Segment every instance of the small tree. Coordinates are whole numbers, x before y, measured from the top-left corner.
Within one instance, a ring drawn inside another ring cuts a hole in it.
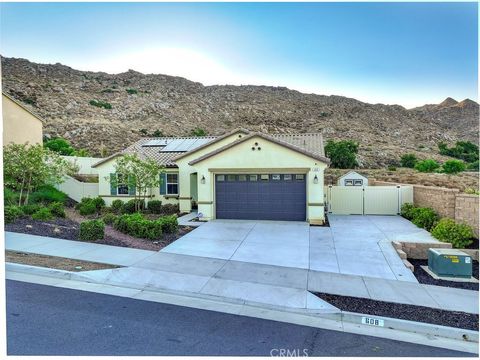
[[[325,152],[326,156],[330,158],[331,162],[331,166],[335,168],[347,169],[356,167],[358,164],[356,160],[356,155],[358,152],[358,143],[353,141],[345,140],[336,142],[330,139],[325,146]]]
[[[4,147],[4,153],[3,157],[4,165],[4,182],[6,187],[19,191],[19,206],[28,204],[29,194],[34,191],[39,187],[46,184],[52,185],[62,183],[66,175],[78,172],[78,166],[62,158],[59,154],[48,149],[43,148],[42,145],[14,144],[10,144]]]
[[[164,136],[163,132],[157,129],[158,130],[156,130],[150,135],[153,137],[162,137]]]
[[[432,159],[428,159],[416,163],[415,168],[417,171],[422,172],[432,172],[436,170],[440,167],[440,164],[436,161]]]
[[[466,166],[464,162],[459,160],[447,160],[443,165],[443,172],[447,174],[457,174],[463,171],[465,171],[466,167]]]
[[[410,168],[414,168],[417,162],[417,159],[415,155],[410,153],[408,154],[404,154],[401,158],[400,162],[402,167]]]
[[[117,159],[114,166],[117,174],[122,174],[123,179],[125,179],[129,188],[135,188],[135,192],[134,196],[135,202],[135,210],[140,211],[140,204],[145,202],[147,196],[147,192],[152,188],[158,187],[160,184],[160,178],[159,174],[163,171],[163,167],[151,158],[141,159],[135,154],[125,154]],[[109,178],[108,176],[107,181],[111,182],[111,185],[116,187],[119,185],[117,177]]]

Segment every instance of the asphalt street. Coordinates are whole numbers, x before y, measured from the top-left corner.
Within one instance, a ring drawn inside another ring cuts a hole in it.
[[[277,356],[281,355],[318,356],[475,356],[470,354],[391,340],[308,327],[260,319],[113,296],[15,281],[7,280],[7,351],[9,355],[196,355]]]

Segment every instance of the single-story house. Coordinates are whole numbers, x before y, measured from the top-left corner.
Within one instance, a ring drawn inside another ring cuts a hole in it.
[[[6,93],[2,91],[2,106],[3,128],[3,144],[8,145],[9,143],[22,144],[43,144],[43,123],[44,121],[41,117],[30,110],[18,101]]]
[[[338,179],[337,184],[337,185],[342,186],[368,186],[368,178],[360,174],[355,171],[349,171]]]
[[[99,173],[99,195],[104,198],[107,204],[116,199],[128,200],[134,197],[133,189],[121,184],[122,174],[115,174],[115,157],[125,153],[136,153],[141,157],[151,157],[166,168],[160,175],[161,183],[160,188],[152,189],[148,195],[150,199],[159,199],[164,203],[179,204],[180,212],[190,212],[193,205],[198,205],[198,211],[203,221],[218,218],[229,219],[277,220],[307,221],[312,224],[322,224],[324,220],[324,171],[330,160],[325,157],[322,135],[318,133],[314,134],[288,134],[268,135],[242,129],[238,129],[221,136],[143,138],[121,152],[104,159],[93,165]],[[109,179],[114,176],[119,180],[116,188]]]

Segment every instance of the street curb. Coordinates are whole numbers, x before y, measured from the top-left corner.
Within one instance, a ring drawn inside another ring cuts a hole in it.
[[[246,305],[269,310],[281,311],[292,314],[342,322],[364,328],[388,329],[440,338],[445,338],[474,343],[479,343],[479,332],[472,330],[462,329],[438,325],[394,318],[342,311],[334,313],[325,313],[309,310],[305,310],[275,306],[267,306],[261,303],[224,298],[216,296],[169,290],[165,289],[147,288],[136,288],[132,286],[123,286],[120,284],[115,284],[96,282],[86,276],[81,275],[81,272],[72,272],[68,271],[7,262],[5,266],[6,271],[60,279],[65,280],[70,280],[135,289],[140,291],[144,290],[154,292],[215,301],[233,305]],[[363,322],[364,318],[383,320],[383,326],[369,325]]]

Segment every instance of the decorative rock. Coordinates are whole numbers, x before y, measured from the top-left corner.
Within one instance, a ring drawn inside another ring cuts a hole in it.
[[[34,227],[31,225],[26,225],[26,229],[31,229]]]
[[[55,227],[53,231],[56,235],[57,234],[61,233],[61,230],[57,227],[56,228]]]

